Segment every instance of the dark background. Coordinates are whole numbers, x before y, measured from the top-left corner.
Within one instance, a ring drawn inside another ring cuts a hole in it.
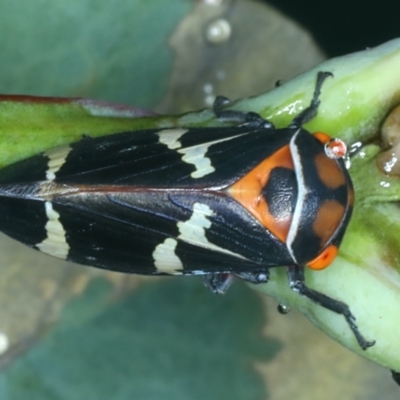
[[[400,0],[370,1],[366,2],[358,0],[336,1],[312,0],[307,1],[285,0],[267,0],[271,4],[293,19],[297,21],[305,27],[313,34],[314,38],[329,57],[341,55],[364,49],[368,47],[373,47],[400,36]]]

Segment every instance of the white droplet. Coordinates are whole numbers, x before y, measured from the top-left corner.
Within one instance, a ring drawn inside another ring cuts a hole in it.
[[[208,42],[215,44],[220,44],[226,42],[230,38],[232,30],[231,31],[231,26],[227,20],[223,19],[218,19],[211,22],[208,26],[206,32],[206,38]]]
[[[217,6],[221,5],[224,0],[203,0],[203,3],[211,6]]]
[[[389,184],[391,183],[386,181],[381,181],[380,184],[382,187],[388,188],[392,185]]]
[[[212,107],[215,101],[215,95],[206,95],[204,99],[204,103],[206,107]]]
[[[7,335],[3,332],[0,332],[0,355],[5,353],[8,350],[9,346],[9,339]]]
[[[203,86],[203,93],[205,94],[204,99],[204,103],[206,107],[212,107],[214,103],[216,97],[214,91],[214,87],[212,83],[205,83]]]
[[[203,86],[203,92],[207,94],[212,94],[214,92],[214,88],[212,84],[210,83],[205,83]]]
[[[224,70],[220,69],[218,70],[217,70],[216,74],[216,78],[221,81],[225,79],[226,77],[226,72]]]

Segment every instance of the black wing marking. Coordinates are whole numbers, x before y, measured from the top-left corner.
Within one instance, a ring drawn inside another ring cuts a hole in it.
[[[0,229],[11,237],[53,255],[51,246],[42,246],[44,236],[49,235],[46,226],[49,217],[47,207],[50,202],[66,238],[67,258],[75,262],[113,270],[141,273],[161,273],[154,265],[156,247],[162,253],[168,251],[176,255],[183,267],[182,273],[245,271],[280,265],[291,261],[285,246],[264,229],[247,211],[221,191],[206,189],[224,187],[239,178],[272,153],[289,142],[293,132],[287,129],[278,130],[262,129],[252,131],[245,127],[196,129],[180,132],[175,130],[128,132],[95,139],[87,138],[63,149],[33,157],[0,170],[0,184],[26,182],[27,193],[41,181],[50,179],[55,174],[54,184],[82,185],[79,194],[64,193],[40,200],[40,183],[38,194],[34,199],[20,194],[12,198],[0,195]],[[13,220],[18,213],[18,207],[24,210],[13,225]],[[119,190],[118,186],[130,186],[129,191]],[[102,185],[102,192],[96,192],[96,185]],[[196,232],[200,233],[200,239],[192,239]],[[50,162],[58,167],[49,170]],[[54,154],[61,154],[60,159],[54,159]],[[176,143],[170,138],[176,134]],[[31,225],[36,229],[24,229]],[[189,161],[183,157],[189,155]]]
[[[278,135],[269,130],[250,130],[246,127],[190,129],[174,142],[181,145],[177,148],[170,148],[159,138],[170,134],[171,130],[130,132],[93,139],[85,139],[72,145],[73,150],[68,155],[66,162],[56,174],[59,183],[136,185],[150,187],[182,187],[195,185],[201,187],[225,185],[242,176],[265,158],[289,141],[292,132],[283,129]],[[197,166],[187,161],[190,156],[197,159]],[[192,174],[197,174],[197,178],[193,178]]]
[[[0,230],[4,233],[17,240],[32,247],[46,239],[47,235],[45,227],[47,220],[44,203],[41,201],[27,200],[22,198],[4,197],[0,197]]]
[[[126,272],[153,274],[160,273],[160,268],[155,268],[154,250],[168,239],[175,240],[174,253],[183,266],[183,270],[174,273],[200,273],[258,270],[271,266],[279,266],[282,262],[291,260],[284,245],[278,241],[234,201],[227,197],[215,201],[215,194],[209,193],[197,194],[191,198],[181,192],[163,192],[139,191],[133,196],[129,194],[97,194],[92,196],[78,195],[57,198],[53,200],[53,207],[60,215],[60,221],[65,229],[70,250],[68,258],[72,261],[93,266]],[[204,207],[212,212],[204,215]],[[177,263],[170,268],[180,267]]]

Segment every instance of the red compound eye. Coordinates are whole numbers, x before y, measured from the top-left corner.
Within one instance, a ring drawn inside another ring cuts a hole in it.
[[[325,144],[325,152],[328,157],[332,159],[336,159],[344,157],[347,153],[347,147],[345,143],[340,139],[334,138],[336,139],[332,139]]]

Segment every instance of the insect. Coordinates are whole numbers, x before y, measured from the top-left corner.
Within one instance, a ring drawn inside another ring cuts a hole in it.
[[[120,272],[151,275],[203,275],[209,287],[215,292],[225,292],[233,274],[254,283],[267,282],[270,268],[285,265],[292,290],[334,312],[343,315],[363,350],[374,344],[363,337],[355,322],[355,318],[346,304],[307,287],[304,276],[304,266],[319,270],[325,267],[334,259],[352,212],[353,190],[351,181],[342,158],[346,154],[344,142],[332,140],[325,134],[312,135],[301,127],[317,114],[321,85],[330,72],[319,72],[311,105],[298,114],[287,128],[278,129],[257,114],[224,110],[225,99],[216,99],[214,111],[220,120],[238,123],[228,127],[158,129],[120,133],[98,138],[84,137],[78,142],[51,150],[0,169],[0,230],[11,237],[35,249],[59,258],[82,264]]]

